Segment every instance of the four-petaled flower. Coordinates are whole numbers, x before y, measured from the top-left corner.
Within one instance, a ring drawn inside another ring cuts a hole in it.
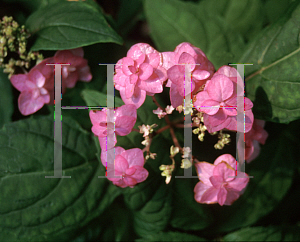
[[[205,113],[203,115],[204,123],[207,128],[207,130],[211,133],[224,129],[224,128],[241,132],[244,132],[244,129],[237,130],[237,109],[236,111],[237,103],[237,78],[241,78],[235,68],[227,66],[223,66],[215,73],[211,79],[206,82],[204,90],[200,92],[196,95],[196,100],[194,101],[194,105],[198,111]],[[244,97],[245,123],[245,133],[249,132],[252,126],[253,121],[254,117],[251,109],[253,105],[249,98]]]
[[[132,130],[136,121],[137,117],[137,113],[135,105],[129,104],[128,105],[124,105],[115,109],[113,115],[112,120],[109,120],[110,117],[107,117],[107,109],[103,109],[95,112],[92,109],[89,114],[91,121],[93,125],[92,127],[92,131],[99,139],[100,145],[102,150],[112,149],[117,142],[116,136],[114,136],[114,145],[107,147],[106,141],[109,134],[113,134],[115,129],[115,135],[125,136],[129,134]]]
[[[48,65],[58,63],[60,64],[67,63],[71,65],[62,65],[62,94],[64,94],[67,88],[73,88],[78,80],[89,82],[92,78],[89,67],[87,64],[87,60],[83,58],[83,48],[77,48],[77,49],[57,51],[54,57],[47,58],[32,68],[29,73],[12,75],[10,79],[13,86],[21,92],[18,101],[19,110],[24,115],[32,114],[42,108],[44,104],[54,104],[54,65]]]
[[[213,203],[219,203],[221,206],[226,205],[231,205],[234,201],[238,199],[243,192],[249,181],[247,174],[236,170],[239,167],[234,157],[229,154],[225,154],[218,157],[213,164],[205,162],[200,162],[195,164],[200,182],[197,183],[194,189],[195,196],[195,200],[200,203],[212,204]]]
[[[127,53],[127,57],[120,59],[117,63],[115,69],[116,73],[114,77],[115,88],[120,91],[121,97],[125,104],[134,104],[138,108],[143,104],[147,95],[153,96],[156,93],[161,93],[163,90],[163,82],[167,79],[166,70],[162,66],[162,58],[161,54],[148,44],[143,43],[139,43],[132,46]]]
[[[106,167],[108,167],[108,162],[114,163],[114,170],[108,169],[107,175],[109,180],[113,182],[114,185],[124,188],[128,186],[132,188],[138,183],[145,181],[148,176],[148,171],[144,167],[144,158],[142,150],[138,148],[135,148],[127,150],[121,147],[115,147],[114,153],[115,159],[109,156],[109,152],[102,150],[101,154],[101,158],[102,164]]]
[[[18,105],[20,112],[24,115],[28,115],[34,113],[40,109],[46,104],[50,102],[50,96],[49,92],[45,87],[47,81],[45,76],[36,68],[32,68],[28,74],[24,74],[12,75],[10,79],[11,82],[14,87],[21,92],[18,99]]]
[[[184,42],[180,44],[175,48],[174,52],[163,52],[163,65],[167,70],[169,80],[166,86],[170,88],[170,98],[172,106],[175,108],[183,103],[184,96],[189,94],[192,92],[195,94],[198,90],[214,72],[214,68],[211,62],[207,58],[203,51],[189,43]],[[190,64],[191,78],[191,83],[190,92],[187,92],[185,77],[185,64]]]

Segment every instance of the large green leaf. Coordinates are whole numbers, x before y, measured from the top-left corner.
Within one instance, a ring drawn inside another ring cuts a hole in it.
[[[221,0],[223,1],[215,0],[207,0],[202,2],[199,6],[208,10],[212,14],[216,14],[222,16],[225,22],[230,25],[235,31],[240,33],[247,39],[253,38],[257,32],[261,30],[263,26],[264,18],[265,17],[264,12],[263,4],[261,0],[242,0],[244,1],[236,0]]]
[[[298,139],[295,139],[295,129],[293,126],[289,125],[270,123],[272,132],[271,131],[265,145],[261,147],[261,151],[259,157],[254,160],[249,164],[246,164],[246,173],[254,177],[251,178],[244,194],[230,206],[226,206],[212,205],[211,208],[215,215],[215,223],[205,232],[210,233],[210,229],[214,233],[231,231],[242,227],[249,226],[253,224],[265,216],[278,206],[289,190],[291,186],[296,163],[295,163],[297,151]]]
[[[4,74],[2,69],[0,67],[0,128],[6,123],[10,121],[11,121],[11,117],[13,113],[13,101],[12,86],[8,78],[7,74]]]
[[[266,16],[269,22],[272,23],[274,22],[283,15],[284,15],[287,10],[289,6],[293,0],[284,0],[286,1],[278,0],[266,0],[264,6],[266,14]]]
[[[1,192],[0,203],[0,241],[51,241],[60,240],[69,241],[74,235],[77,229],[85,225],[90,221],[101,214],[119,193],[117,189],[108,183],[106,179],[101,179],[97,177],[104,174],[104,169],[95,156],[96,148],[90,134],[82,129],[75,121],[69,118],[62,118],[62,174],[72,178],[45,178],[45,176],[52,176],[54,167],[54,139],[53,116],[46,117],[32,118],[4,125],[0,133],[0,188]]]
[[[153,234],[149,235],[144,238],[135,240],[136,242],[151,241],[206,241],[208,240],[190,234],[178,232],[159,232],[161,233]]]
[[[30,32],[37,35],[35,42],[31,49],[32,51],[43,50],[57,50],[70,49],[89,45],[97,43],[113,42],[114,43],[121,44],[123,39],[109,26],[104,17],[102,12],[90,4],[81,1],[79,2],[74,2],[64,1],[48,5],[46,7],[40,8],[29,17],[26,22],[26,26]]]
[[[134,229],[138,235],[143,236],[151,234],[155,234],[159,232],[164,230],[169,222],[172,210],[171,203],[172,205],[172,197],[170,191],[171,187],[163,183],[155,190],[153,197],[149,200],[147,202],[140,210],[134,212]]]
[[[213,220],[210,212],[208,209],[208,205],[205,205],[197,203],[194,198],[194,194],[193,190],[196,184],[196,182],[200,181],[196,178],[174,178],[174,183],[173,198],[174,206],[173,204],[174,209],[172,213],[171,224],[173,228],[182,229],[186,231],[191,230],[198,231],[207,227],[211,224]],[[176,173],[176,176],[183,176],[184,174],[181,168],[180,171]],[[197,175],[193,173],[194,177]]]
[[[187,2],[183,2],[176,0],[146,0],[144,5],[146,15],[150,28],[152,37],[157,47],[161,51],[173,51],[176,46],[183,42],[189,42],[204,51],[207,56],[217,68],[228,63],[236,62],[240,55],[244,45],[241,35],[227,24],[222,17],[215,14],[210,13],[210,8],[202,1],[198,4]]]
[[[245,67],[246,85],[247,95],[254,103],[253,111],[256,118],[283,123],[287,123],[300,118],[300,47],[299,37],[300,25],[300,7],[297,0],[291,7],[284,17],[270,27],[265,29],[249,46],[247,50],[242,57],[240,63],[253,63],[253,65]]]
[[[236,241],[299,241],[300,239],[300,232],[299,227],[276,227],[271,226],[269,227],[254,227],[244,228],[235,232],[229,234],[223,237],[223,241],[231,241],[229,242]]]

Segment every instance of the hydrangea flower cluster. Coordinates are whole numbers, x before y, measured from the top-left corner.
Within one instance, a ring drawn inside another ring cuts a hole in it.
[[[185,128],[183,124],[171,123],[168,117],[175,108],[180,114],[183,109],[185,115],[191,113],[194,127],[193,133],[198,135],[200,141],[204,141],[204,135],[206,131],[213,135],[219,132],[219,142],[215,145],[215,149],[221,149],[230,142],[229,134],[222,133],[223,130],[246,132],[246,153],[245,158],[248,162],[255,158],[259,151],[258,142],[264,145],[267,135],[261,122],[255,121],[252,111],[253,103],[244,96],[245,130],[238,130],[237,119],[237,84],[243,82],[235,67],[223,66],[216,71],[213,65],[208,59],[202,50],[189,43],[184,42],[178,45],[173,52],[164,52],[160,53],[148,44],[140,43],[132,46],[127,53],[127,56],[119,60],[116,65],[114,79],[115,88],[119,91],[122,99],[126,105],[131,105],[138,109],[144,102],[147,95],[151,95],[158,108],[152,112],[160,119],[164,117],[168,125],[154,132],[154,136],[169,127],[175,147],[171,146],[170,153],[171,165],[162,165],[158,168],[162,171],[162,176],[166,176],[166,184],[170,183],[173,172],[176,166],[175,157],[178,152],[182,153],[182,161],[181,168],[186,169],[195,165],[200,180],[194,190],[196,201],[200,203],[218,203],[222,206],[232,204],[244,191],[249,181],[248,174],[238,171],[239,167],[235,158],[228,154],[220,155],[213,164],[205,162],[198,162],[194,157],[190,160],[190,147],[181,147],[174,133],[173,126]],[[112,178],[113,183],[121,187],[133,186],[147,178],[146,173],[142,167],[144,162],[134,163],[127,159],[127,155],[118,156],[129,151],[117,147],[115,162],[115,174],[120,174],[122,178],[118,180]],[[161,93],[164,87],[170,88],[169,92],[171,105],[164,108],[155,100],[155,94]],[[91,130],[100,137],[99,141],[103,150],[103,143],[102,139],[106,134],[101,127],[101,122],[93,120],[92,116],[97,114],[89,113],[94,126]],[[147,127],[156,127],[156,124],[139,126],[146,139],[141,143],[146,146],[143,151],[149,151],[152,139],[148,131]],[[191,80],[191,90],[188,94],[185,89],[186,64],[190,64]],[[191,95],[192,104],[184,104],[186,95]],[[107,160],[105,150],[101,156],[103,165]],[[135,149],[138,157],[142,155],[139,149]],[[146,160],[155,154],[146,154]],[[118,134],[117,127],[115,133]],[[103,112],[102,117],[106,116]],[[139,168],[135,167],[137,163]]]
[[[64,94],[67,88],[73,88],[78,80],[89,82],[92,78],[88,64],[86,59],[83,58],[84,53],[82,48],[76,48],[78,49],[57,51],[54,57],[47,58],[32,68],[29,73],[12,75],[10,79],[11,82],[14,87],[21,92],[18,101],[18,105],[20,112],[24,115],[29,115],[34,113],[40,109],[46,104],[54,104],[54,65],[48,65],[57,63],[61,64],[65,63],[71,65],[62,66],[62,94]]]

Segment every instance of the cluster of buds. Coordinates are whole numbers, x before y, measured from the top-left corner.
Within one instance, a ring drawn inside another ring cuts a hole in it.
[[[15,72],[15,67],[24,67],[29,69],[30,64],[31,60],[37,60],[37,62],[41,61],[44,58],[37,52],[26,52],[27,39],[29,36],[25,29],[25,25],[21,26],[11,17],[4,16],[0,22],[0,67],[4,68],[4,72],[9,74],[9,79]],[[19,58],[15,59],[10,56],[16,56],[16,53]]]
[[[183,154],[182,156],[183,160],[182,158],[181,168],[186,169],[190,168],[192,166],[191,157],[191,151],[190,147],[183,147]]]
[[[221,131],[220,131],[218,136],[219,140],[214,146],[215,149],[223,149],[225,145],[225,144],[229,144],[230,142],[230,134],[221,133],[223,132]]]
[[[183,107],[184,115],[191,114],[192,116],[193,112],[193,106],[192,99],[190,103],[184,103]],[[185,102],[185,99],[184,100]]]
[[[194,134],[198,134],[198,138],[202,143],[204,140],[205,132],[207,129],[203,122],[203,117],[201,112],[200,112],[198,113],[197,113],[195,117],[192,119],[194,124],[199,125],[199,127],[194,129],[193,132]]]
[[[153,113],[157,115],[158,115],[159,120],[160,119],[168,114],[172,114],[172,113],[174,109],[175,108],[170,105],[168,105],[165,109],[165,111],[164,111],[159,107],[155,110],[153,110]]]
[[[149,146],[150,144],[150,139],[149,135],[154,131],[153,128],[157,127],[157,124],[148,125],[144,125],[144,123],[142,126],[138,126],[140,130],[139,132],[143,134],[143,136],[145,139],[145,140],[141,142],[144,146]]]
[[[191,100],[191,103],[184,103],[184,99],[183,101],[183,105],[180,105],[176,107],[176,109],[180,114],[183,110],[184,114],[184,115],[191,114],[192,116],[193,112],[193,104]]]
[[[165,179],[166,184],[169,184],[171,180],[172,174],[175,168],[175,162],[174,158],[177,153],[179,153],[179,148],[177,147],[171,146],[170,149],[170,157],[172,161],[172,164],[170,165],[162,165],[158,168],[162,171],[161,175],[166,177],[166,181]]]

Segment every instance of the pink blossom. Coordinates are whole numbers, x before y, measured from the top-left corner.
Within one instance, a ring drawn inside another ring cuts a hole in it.
[[[45,78],[48,77],[42,74],[45,73],[40,71],[39,68],[32,68],[28,74],[22,74],[12,75],[10,79],[11,82],[14,87],[21,92],[18,99],[18,105],[20,112],[24,115],[29,115],[34,113],[43,107],[45,104],[50,102],[50,95],[48,89],[47,91],[47,86],[54,83]],[[45,71],[50,70],[46,66]]]
[[[99,139],[100,145],[103,150],[107,150],[113,147],[106,147],[106,138],[109,134],[113,134],[115,128],[115,134],[117,135],[124,136],[129,134],[134,126],[137,118],[137,114],[136,107],[132,104],[127,104],[129,105],[124,105],[115,109],[114,114],[113,122],[107,122],[107,109],[103,109],[95,112],[92,109],[89,114],[91,121],[93,125],[92,127],[92,131]],[[114,145],[116,144],[117,140],[114,135]]]
[[[263,128],[265,124],[265,121],[256,119],[254,119],[253,125],[251,130],[247,133],[245,135],[245,158],[247,162],[248,163],[249,163],[253,160],[259,155],[260,149],[259,143],[263,145],[264,145],[266,140],[268,136],[268,133]]]
[[[213,164],[205,162],[200,162],[195,164],[200,181],[196,185],[194,189],[195,196],[195,200],[200,203],[208,203],[206,204],[219,203],[222,207],[225,203],[225,205],[231,205],[234,201],[238,199],[243,192],[249,181],[248,175],[242,172],[236,170],[236,160],[229,154],[225,154],[218,157]],[[237,178],[233,177],[237,175]]]
[[[92,77],[91,72],[90,74],[90,69],[87,63],[87,60],[83,58],[84,54],[84,52],[82,48],[76,48],[78,49],[65,50],[57,51],[53,58],[55,63],[64,64],[62,63],[71,64],[69,65],[63,65],[62,68],[62,93],[64,94],[66,88],[73,88],[78,80],[82,81],[87,82],[91,81]]]
[[[121,147],[115,147],[114,153],[115,157],[114,162],[114,171],[108,169],[108,179],[113,182],[114,185],[119,186],[123,188],[128,187],[128,186],[132,188],[138,183],[145,181],[148,176],[148,171],[144,167],[144,158],[143,153],[141,149],[137,148],[126,150]],[[107,157],[108,152],[102,150],[101,155],[101,161],[104,166],[107,167],[107,158],[113,160],[113,157]],[[114,176],[122,176],[119,178],[109,178]]]
[[[13,86],[21,92],[18,101],[20,112],[24,115],[32,114],[42,108],[44,104],[54,104],[54,66],[45,64],[64,63],[69,63],[70,65],[66,66],[62,66],[62,94],[64,94],[67,88],[73,88],[78,80],[86,81],[90,81],[92,77],[87,61],[83,57],[83,48],[76,48],[78,49],[57,51],[54,57],[47,58],[32,68],[28,74],[21,74],[13,75],[10,80]]]
[[[241,78],[235,68],[227,66],[223,66],[215,73],[211,79],[206,82],[204,90],[197,94],[194,102],[194,106],[200,111],[204,113],[203,115],[204,123],[210,133],[216,132],[225,128],[231,130],[237,130],[237,119],[236,120],[237,112],[236,108],[237,104],[237,78]],[[245,121],[245,132],[249,132],[252,126],[253,120],[254,119],[252,111],[253,104],[249,98],[245,97],[244,99]],[[244,130],[239,130],[237,131],[244,132]]]
[[[167,79],[166,70],[162,66],[162,58],[161,54],[149,45],[144,43],[139,43],[132,46],[127,53],[127,56],[119,60],[116,65],[115,69],[116,73],[114,77],[115,88],[120,91],[121,97],[125,104],[134,104],[138,109],[144,102],[147,94],[152,96],[156,93],[161,93],[163,90],[163,82]]]
[[[170,98],[172,106],[175,108],[182,104],[185,95],[190,94],[185,92],[185,64],[191,64],[191,91],[195,94],[199,89],[214,72],[214,68],[211,62],[207,58],[203,51],[189,43],[184,42],[177,46],[174,52],[163,52],[163,65],[167,70],[169,80],[166,86],[170,87]]]

